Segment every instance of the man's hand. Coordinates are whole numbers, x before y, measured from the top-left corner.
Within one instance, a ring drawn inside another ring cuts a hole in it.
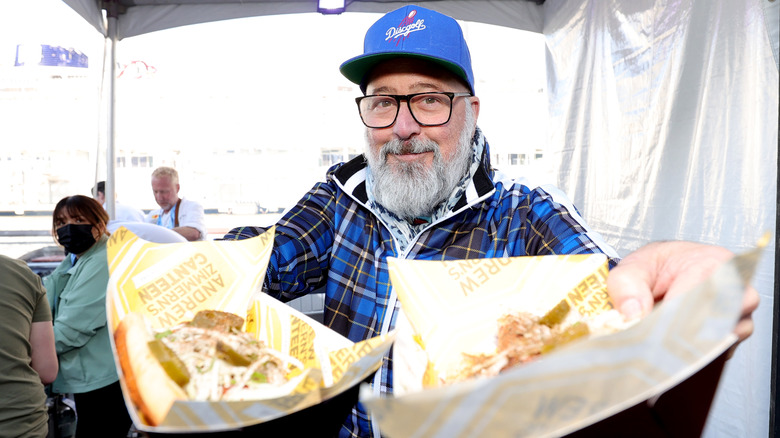
[[[643,316],[651,311],[655,303],[666,297],[670,297],[688,290],[704,280],[722,264],[733,257],[733,253],[722,247],[691,242],[676,241],[672,242],[655,242],[645,246],[627,256],[614,268],[610,271],[607,284],[610,295],[616,308],[626,317]],[[741,342],[753,333],[752,313],[759,305],[759,295],[752,286],[748,286],[743,297],[741,317],[735,329],[735,333]]]
[[[171,229],[175,231],[184,237],[187,241],[195,241],[199,240],[201,236],[201,232],[197,229],[192,227],[185,226],[177,227]]]

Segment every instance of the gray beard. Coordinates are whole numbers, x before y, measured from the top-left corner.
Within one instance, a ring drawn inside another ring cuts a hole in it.
[[[473,112],[467,110],[465,123],[459,139],[455,154],[449,162],[445,161],[435,141],[415,139],[409,141],[393,140],[383,145],[377,154],[371,147],[367,136],[366,158],[373,177],[373,194],[376,201],[398,217],[408,220],[418,217],[430,216],[441,203],[447,200],[460,181],[466,176],[470,169],[472,153],[472,141]],[[432,167],[428,169],[422,163],[404,163],[396,162],[394,167],[387,164],[387,155],[403,152],[410,153],[434,152]]]

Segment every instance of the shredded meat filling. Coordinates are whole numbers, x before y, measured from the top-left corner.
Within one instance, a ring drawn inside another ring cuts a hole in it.
[[[290,364],[301,367],[294,358],[284,356],[270,348],[266,347],[264,343],[253,338],[250,334],[236,330],[220,331],[183,324],[157,335],[186,365],[192,379],[184,388],[191,399],[213,401],[237,399],[244,390],[263,385],[280,385],[287,382],[287,371]]]
[[[497,375],[507,369],[533,360],[543,353],[557,346],[588,334],[587,323],[578,323],[568,326],[561,324],[562,316],[551,325],[548,321],[549,314],[542,318],[526,312],[517,312],[503,316],[498,320],[497,341],[497,347],[495,353],[489,354],[475,354],[463,353],[463,360],[459,369],[445,378],[445,383],[452,383],[476,377],[489,377]],[[567,306],[564,313],[569,311]]]

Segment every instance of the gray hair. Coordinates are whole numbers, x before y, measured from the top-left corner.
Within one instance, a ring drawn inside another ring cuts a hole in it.
[[[152,178],[169,177],[173,184],[178,184],[179,180],[178,173],[174,168],[168,167],[162,166],[164,167],[159,167],[152,172]]]

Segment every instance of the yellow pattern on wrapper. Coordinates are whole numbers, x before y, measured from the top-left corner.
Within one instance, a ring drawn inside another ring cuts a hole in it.
[[[341,393],[357,384],[379,368],[383,357],[394,341],[394,333],[354,343],[300,312],[262,292],[262,286],[273,245],[274,227],[258,237],[237,241],[210,241],[160,244],[145,241],[123,227],[112,234],[108,247],[109,279],[106,307],[112,346],[116,355],[113,337],[114,331],[122,318],[130,312],[143,312],[155,329],[167,328],[191,319],[199,309],[212,309],[232,312],[245,318],[245,330],[283,354],[288,354],[301,361],[305,369],[303,373],[290,373],[285,395],[259,400],[209,402],[203,401],[176,401],[161,424],[156,427],[148,426],[127,396],[125,400],[136,427],[143,431],[167,433],[208,432],[240,428],[272,420],[317,404]],[[127,394],[121,367],[116,361],[123,393]]]
[[[142,312],[150,319],[154,328],[165,328],[190,320],[199,309],[218,309],[244,316],[252,296],[260,291],[273,242],[273,230],[255,238],[239,241],[211,241],[176,244],[156,244],[141,239],[125,228],[121,227],[111,235],[108,246],[108,255],[110,278],[107,295],[117,301],[110,310],[113,329],[130,310]]]
[[[327,394],[337,394],[352,386],[351,382],[358,382],[368,375],[368,370],[374,369],[374,363],[381,363],[384,354],[389,348],[395,336],[395,331],[391,331],[387,336],[378,336],[329,353],[329,369],[334,381],[333,385],[322,389]]]

